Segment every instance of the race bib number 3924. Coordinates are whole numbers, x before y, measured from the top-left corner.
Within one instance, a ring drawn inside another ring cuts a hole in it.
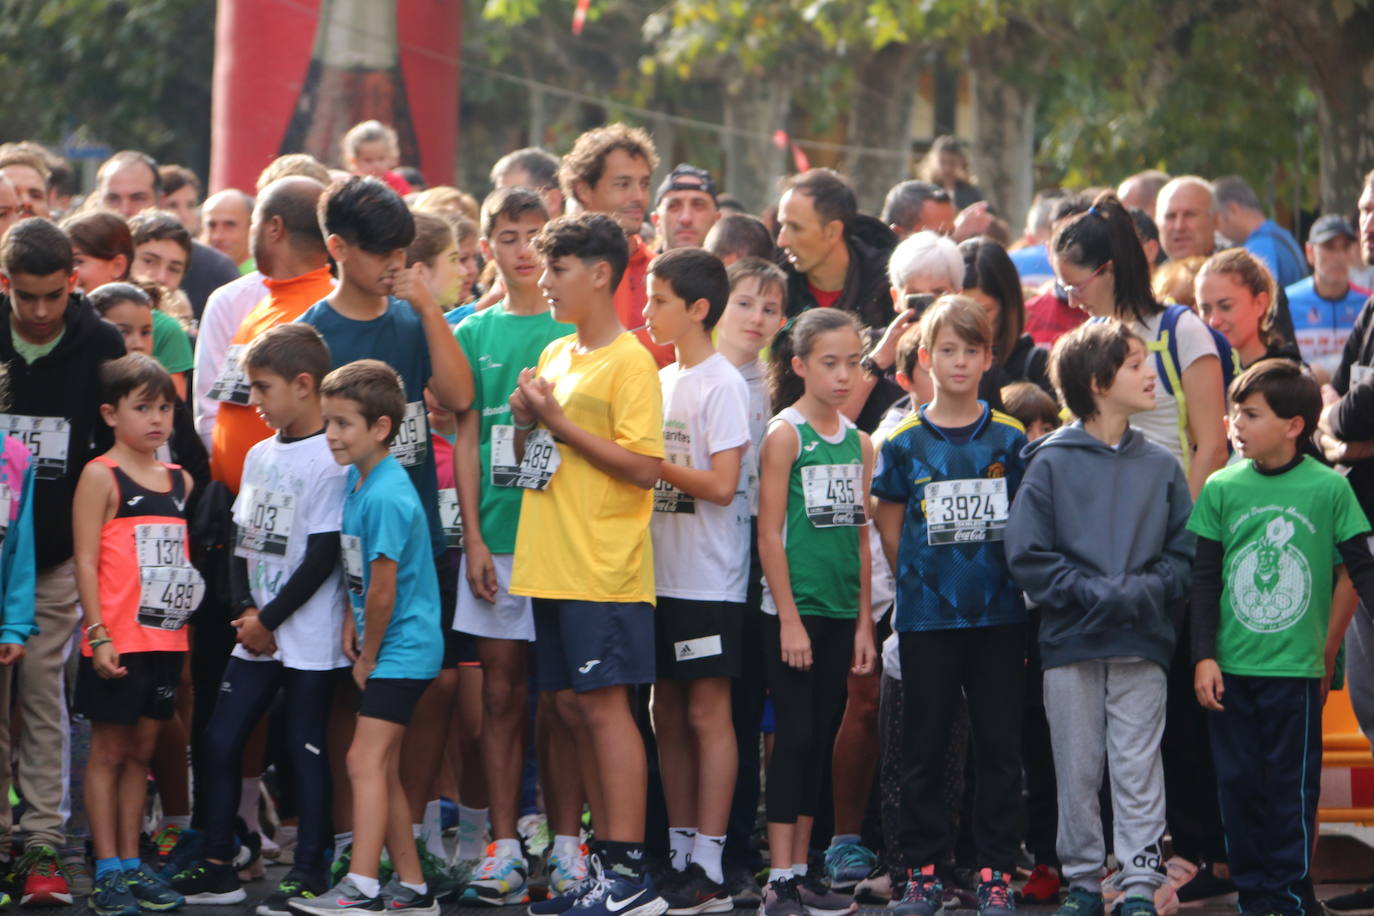
[[[1009,507],[1005,478],[978,478],[961,480],[935,481],[926,484],[924,492],[928,541],[931,546],[1003,540]]]

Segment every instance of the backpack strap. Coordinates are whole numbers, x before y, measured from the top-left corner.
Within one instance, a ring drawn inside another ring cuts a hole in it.
[[[1191,311],[1187,306],[1175,304],[1166,306],[1161,316],[1160,328],[1155,340],[1147,343],[1147,350],[1155,354],[1160,382],[1168,393],[1174,397],[1176,406],[1178,440],[1180,444],[1185,473],[1189,472],[1191,447],[1188,436],[1188,422],[1187,401],[1182,382],[1177,345],[1177,325],[1182,314]]]

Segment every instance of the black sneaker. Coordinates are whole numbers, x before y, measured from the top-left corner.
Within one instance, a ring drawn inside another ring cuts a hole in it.
[[[1374,916],[1374,887],[1356,890],[1321,902],[1326,911],[1334,916]]]
[[[736,908],[752,909],[758,906],[762,899],[762,892],[758,881],[748,867],[742,863],[724,866],[725,884]]]
[[[1237,886],[1228,878],[1222,878],[1216,875],[1211,863],[1204,863],[1192,879],[1177,889],[1177,895],[1180,903],[1192,902],[1235,892]]]
[[[979,916],[1014,916],[1016,910],[1010,887],[1010,875],[999,870],[984,867],[981,871],[981,880],[976,891]]]
[[[217,863],[201,860],[177,874],[170,882],[171,888],[183,896],[187,905],[218,905],[240,903],[248,897],[240,884],[232,864]]]
[[[940,879],[935,875],[933,867],[929,866],[923,869],[913,869],[908,874],[908,879],[899,898],[894,891],[892,900],[896,903],[891,908],[897,916],[937,916],[943,908],[944,888]]]
[[[323,874],[314,874],[306,870],[293,867],[279,883],[273,893],[266,898],[256,909],[257,916],[292,916],[288,903],[292,898],[313,899],[329,888]]]
[[[724,884],[713,881],[699,864],[690,863],[687,868],[669,884],[660,888],[660,894],[668,904],[667,913],[671,916],[691,916],[704,913],[731,912],[734,908],[734,903]]]

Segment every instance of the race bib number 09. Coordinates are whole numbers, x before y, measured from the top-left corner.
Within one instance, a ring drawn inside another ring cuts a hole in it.
[[[806,513],[813,526],[820,528],[844,526],[861,526],[867,522],[863,504],[863,467],[859,464],[814,465],[801,468],[801,476]]]
[[[1003,540],[1009,509],[1005,478],[981,478],[963,480],[937,481],[926,484],[924,492],[928,538],[928,543],[933,546],[961,543],[974,543]]]
[[[187,558],[184,526],[167,524],[146,524],[135,526],[135,543],[140,575],[140,599],[136,617],[139,625],[153,629],[178,630],[201,604],[205,591],[204,580]]]
[[[421,401],[407,403],[404,415],[395,438],[390,447],[390,453],[404,467],[408,468],[418,466],[424,462],[428,449],[428,424],[425,404]]]
[[[66,473],[71,426],[64,417],[38,417],[9,414],[0,414],[0,431],[6,432],[23,442],[35,458],[35,478],[40,479],[58,479]]]

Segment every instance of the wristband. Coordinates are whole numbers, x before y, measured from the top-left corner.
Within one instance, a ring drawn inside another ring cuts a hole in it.
[[[96,622],[85,628],[83,634],[88,641],[89,641],[91,632],[96,629],[105,627],[104,622]]]
[[[114,642],[110,637],[104,637],[94,640],[90,640],[88,644],[93,652],[97,647]]]
[[[525,431],[529,431],[535,428],[536,423],[532,422],[528,424],[522,424],[513,420],[513,425],[516,430]]]

